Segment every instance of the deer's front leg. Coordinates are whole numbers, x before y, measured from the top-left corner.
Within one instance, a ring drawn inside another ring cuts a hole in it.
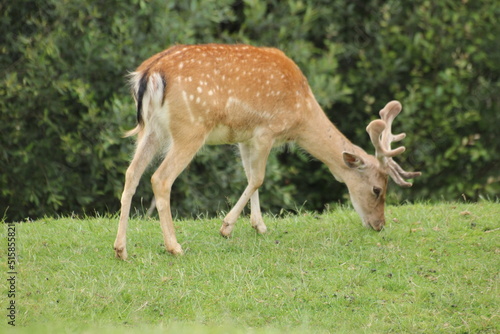
[[[256,190],[256,186],[249,184],[241,196],[238,201],[231,210],[226,216],[223,221],[223,223],[220,229],[220,234],[225,237],[229,237],[231,234],[237,219],[245,206],[248,202],[252,195]]]
[[[263,219],[260,207],[259,195],[258,190],[256,190],[251,197],[250,202],[251,200],[251,215],[250,219],[252,226],[259,234],[263,234],[267,232],[267,228],[263,220]]]
[[[258,188],[251,196],[250,200],[251,202],[251,215],[250,219],[252,226],[258,233],[262,234],[266,232],[267,228],[263,220],[261,212],[259,199]],[[239,147],[244,169],[247,180],[250,184],[252,170],[251,161],[251,154],[252,146],[248,143],[240,143]]]
[[[252,199],[251,216],[252,226],[260,233],[264,233],[267,229],[263,221],[260,210],[259,199],[257,190],[263,183],[265,175],[265,169],[268,157],[274,141],[269,137],[264,134],[260,136],[256,136],[250,143],[240,144],[240,150],[248,181],[248,185],[238,201],[224,219],[223,224],[220,230],[220,234],[225,237],[229,237],[234,227],[236,221],[243,209],[250,199]]]

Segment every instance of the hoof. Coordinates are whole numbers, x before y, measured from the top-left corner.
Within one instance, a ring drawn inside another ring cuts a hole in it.
[[[229,238],[231,235],[233,228],[233,226],[225,222],[224,222],[219,231],[222,237]]]
[[[120,259],[122,260],[126,260],[128,255],[125,247],[120,247],[122,248],[116,247],[114,248],[115,252],[115,257]]]
[[[179,256],[184,254],[184,253],[180,244],[178,242],[174,248],[166,248],[168,252],[175,256]]]
[[[257,224],[252,226],[257,232],[259,234],[265,234],[267,232],[267,228],[265,224],[261,223],[262,224]]]

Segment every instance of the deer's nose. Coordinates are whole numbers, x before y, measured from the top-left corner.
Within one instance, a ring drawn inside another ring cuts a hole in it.
[[[385,224],[385,219],[379,219],[381,220],[376,220],[372,222],[370,222],[370,226],[376,231],[381,231],[383,228]]]

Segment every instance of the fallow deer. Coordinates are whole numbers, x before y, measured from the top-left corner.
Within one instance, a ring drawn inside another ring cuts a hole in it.
[[[230,236],[237,219],[247,203],[251,202],[250,222],[259,234],[267,231],[261,214],[258,189],[263,184],[267,158],[273,146],[294,142],[325,164],[337,180],[346,184],[354,207],[366,227],[381,230],[385,223],[384,205],[389,175],[399,186],[408,187],[412,185],[404,180],[419,176],[420,172],[406,172],[391,158],[405,151],[404,147],[390,149],[391,142],[403,139],[405,134],[391,135],[391,123],[401,110],[401,104],[396,101],[389,102],[380,112],[381,119],[372,121],[366,129],[376,149],[376,156],[370,155],[347,139],[330,121],[315,99],[306,79],[297,65],[278,49],[245,45],[176,45],[147,59],[129,76],[137,110],[137,126],[125,135],[138,135],[135,154],[127,170],[121,202],[121,214],[114,248],[117,258],[127,259],[126,233],[131,201],[144,170],[156,154],[165,152],[165,157],[151,179],[166,250],[173,254],[182,254],[182,249],[176,238],[170,207],[171,186],[203,145],[238,144],[248,184],[240,198],[224,219],[220,232],[225,237]]]

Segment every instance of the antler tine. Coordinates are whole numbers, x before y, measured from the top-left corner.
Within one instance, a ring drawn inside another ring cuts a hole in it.
[[[397,164],[392,158],[388,160],[389,174],[396,184],[403,187],[411,187],[412,183],[405,181],[405,179],[412,179],[421,175],[423,173],[419,172],[408,172],[402,169],[402,167]]]
[[[397,101],[392,101],[387,103],[385,107],[379,112],[380,118],[384,121],[386,125],[386,129],[382,134],[382,139],[381,137],[383,147],[387,150],[390,150],[390,146],[392,142],[400,141],[406,137],[406,133],[401,133],[397,135],[392,135],[392,123],[399,113],[401,112],[402,108],[401,103]],[[404,148],[400,153],[404,152]]]
[[[421,176],[422,173],[420,172],[408,172],[402,169],[402,167],[393,160],[391,159],[390,163],[389,163],[394,170],[405,179],[412,179],[416,177]]]
[[[390,141],[388,145],[384,145],[384,135],[387,131],[387,127],[386,123],[382,120],[374,120],[368,125],[366,129],[374,146],[376,150],[376,155],[378,159],[389,158],[400,154],[405,151],[405,147],[400,147],[391,151],[390,146]]]

